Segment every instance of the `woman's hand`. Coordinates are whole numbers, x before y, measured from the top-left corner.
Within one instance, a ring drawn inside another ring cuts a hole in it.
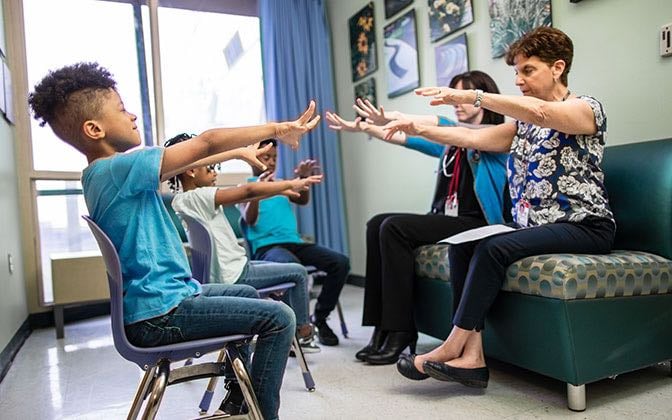
[[[400,132],[413,136],[418,134],[418,129],[414,122],[410,120],[400,120],[396,121],[393,121],[384,126],[383,129],[385,131],[385,135],[384,140],[388,141],[392,140],[395,133]]]
[[[312,118],[315,113],[316,105],[315,101],[311,100],[307,109],[297,120],[278,123],[276,130],[275,137],[280,141],[292,147],[292,149],[297,149],[302,135],[311,130],[317,125],[321,117],[318,115]]]
[[[356,98],[356,104],[353,105],[353,109],[368,123],[379,126],[383,126],[394,120],[402,119],[403,114],[393,111],[387,114],[385,112],[382,106],[378,109],[367,99],[362,100],[361,98]]]
[[[429,97],[433,97],[429,104],[433,106],[444,105],[453,105],[469,103],[473,103],[475,99],[474,94],[472,90],[463,90],[446,87],[425,87],[416,89],[415,90],[416,95]]]
[[[357,117],[354,121],[349,121],[344,119],[337,114],[327,111],[325,116],[329,124],[329,128],[337,131],[358,132],[363,131],[363,126],[362,128],[363,121],[361,117]]]
[[[304,160],[300,162],[294,170],[294,174],[302,178],[307,178],[314,174],[315,172],[319,172],[320,168],[316,160],[307,159],[309,160]]]

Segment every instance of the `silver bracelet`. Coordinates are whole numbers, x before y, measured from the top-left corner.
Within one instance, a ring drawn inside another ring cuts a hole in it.
[[[479,89],[475,89],[476,94],[476,98],[473,105],[475,107],[480,107],[483,99],[483,94],[484,94],[483,90]]]

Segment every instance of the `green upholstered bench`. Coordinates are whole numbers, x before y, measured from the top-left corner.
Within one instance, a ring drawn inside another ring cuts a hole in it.
[[[518,261],[509,267],[502,289],[487,318],[483,337],[486,355],[494,358],[566,382],[569,409],[585,410],[585,384],[672,359],[672,139],[668,139],[606,148],[604,160],[605,180],[617,223],[617,234],[613,252],[608,255],[579,255],[561,254],[533,256]],[[444,340],[450,331],[453,297],[449,274],[446,245],[430,245],[416,249],[415,321],[419,331]]]

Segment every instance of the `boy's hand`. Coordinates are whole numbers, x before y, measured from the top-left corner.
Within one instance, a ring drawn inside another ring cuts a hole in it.
[[[296,178],[290,181],[291,186],[291,190],[296,192],[300,192],[309,190],[310,186],[316,184],[321,183],[323,179],[323,175],[312,175],[305,178]]]
[[[362,117],[358,117],[353,121],[349,121],[344,119],[337,114],[327,111],[325,115],[331,129],[338,131],[359,132],[363,130],[362,124],[364,124]]]
[[[274,182],[275,172],[266,171],[259,175],[257,182]]]
[[[299,141],[302,135],[311,130],[317,125],[321,117],[318,115],[311,119],[315,113],[316,106],[315,101],[311,100],[310,104],[304,113],[297,120],[293,121],[278,123],[275,137],[280,141],[292,147],[292,149],[297,149],[299,145]]]
[[[240,149],[239,158],[252,166],[258,167],[260,169],[264,171],[266,170],[266,165],[262,163],[259,159],[259,157],[266,153],[274,146],[271,142],[262,148],[258,148],[258,143],[251,145]]]
[[[306,178],[316,173],[320,174],[320,168],[316,160],[307,159],[309,160],[304,160],[300,162],[294,170],[294,174],[302,178]]]

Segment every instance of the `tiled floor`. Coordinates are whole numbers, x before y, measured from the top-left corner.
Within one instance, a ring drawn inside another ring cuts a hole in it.
[[[317,387],[314,393],[305,392],[300,371],[295,360],[290,359],[283,384],[281,418],[286,419],[382,419],[391,418],[426,419],[572,418],[581,419],[672,419],[672,379],[668,376],[670,365],[660,365],[587,386],[588,410],[581,413],[573,413],[566,409],[564,383],[490,360],[491,379],[488,389],[483,392],[468,389],[456,384],[442,383],[432,380],[413,382],[401,377],[393,366],[368,366],[355,361],[353,354],[367,343],[371,330],[360,326],[363,289],[347,285],[341,298],[351,334],[349,339],[342,339],[340,347],[324,348],[322,353],[307,356]],[[139,368],[119,356],[113,347],[108,318],[103,317],[66,326],[66,339],[56,341],[53,329],[35,331],[26,342],[0,386],[0,419],[103,419],[124,418],[141,375]],[[197,406],[205,386],[205,379],[168,388],[157,417],[164,419],[187,419],[197,417]],[[422,336],[419,351],[425,351],[437,344],[436,340]],[[222,390],[219,386],[214,400],[216,405],[221,398]],[[330,322],[335,328],[338,322],[335,316]]]

